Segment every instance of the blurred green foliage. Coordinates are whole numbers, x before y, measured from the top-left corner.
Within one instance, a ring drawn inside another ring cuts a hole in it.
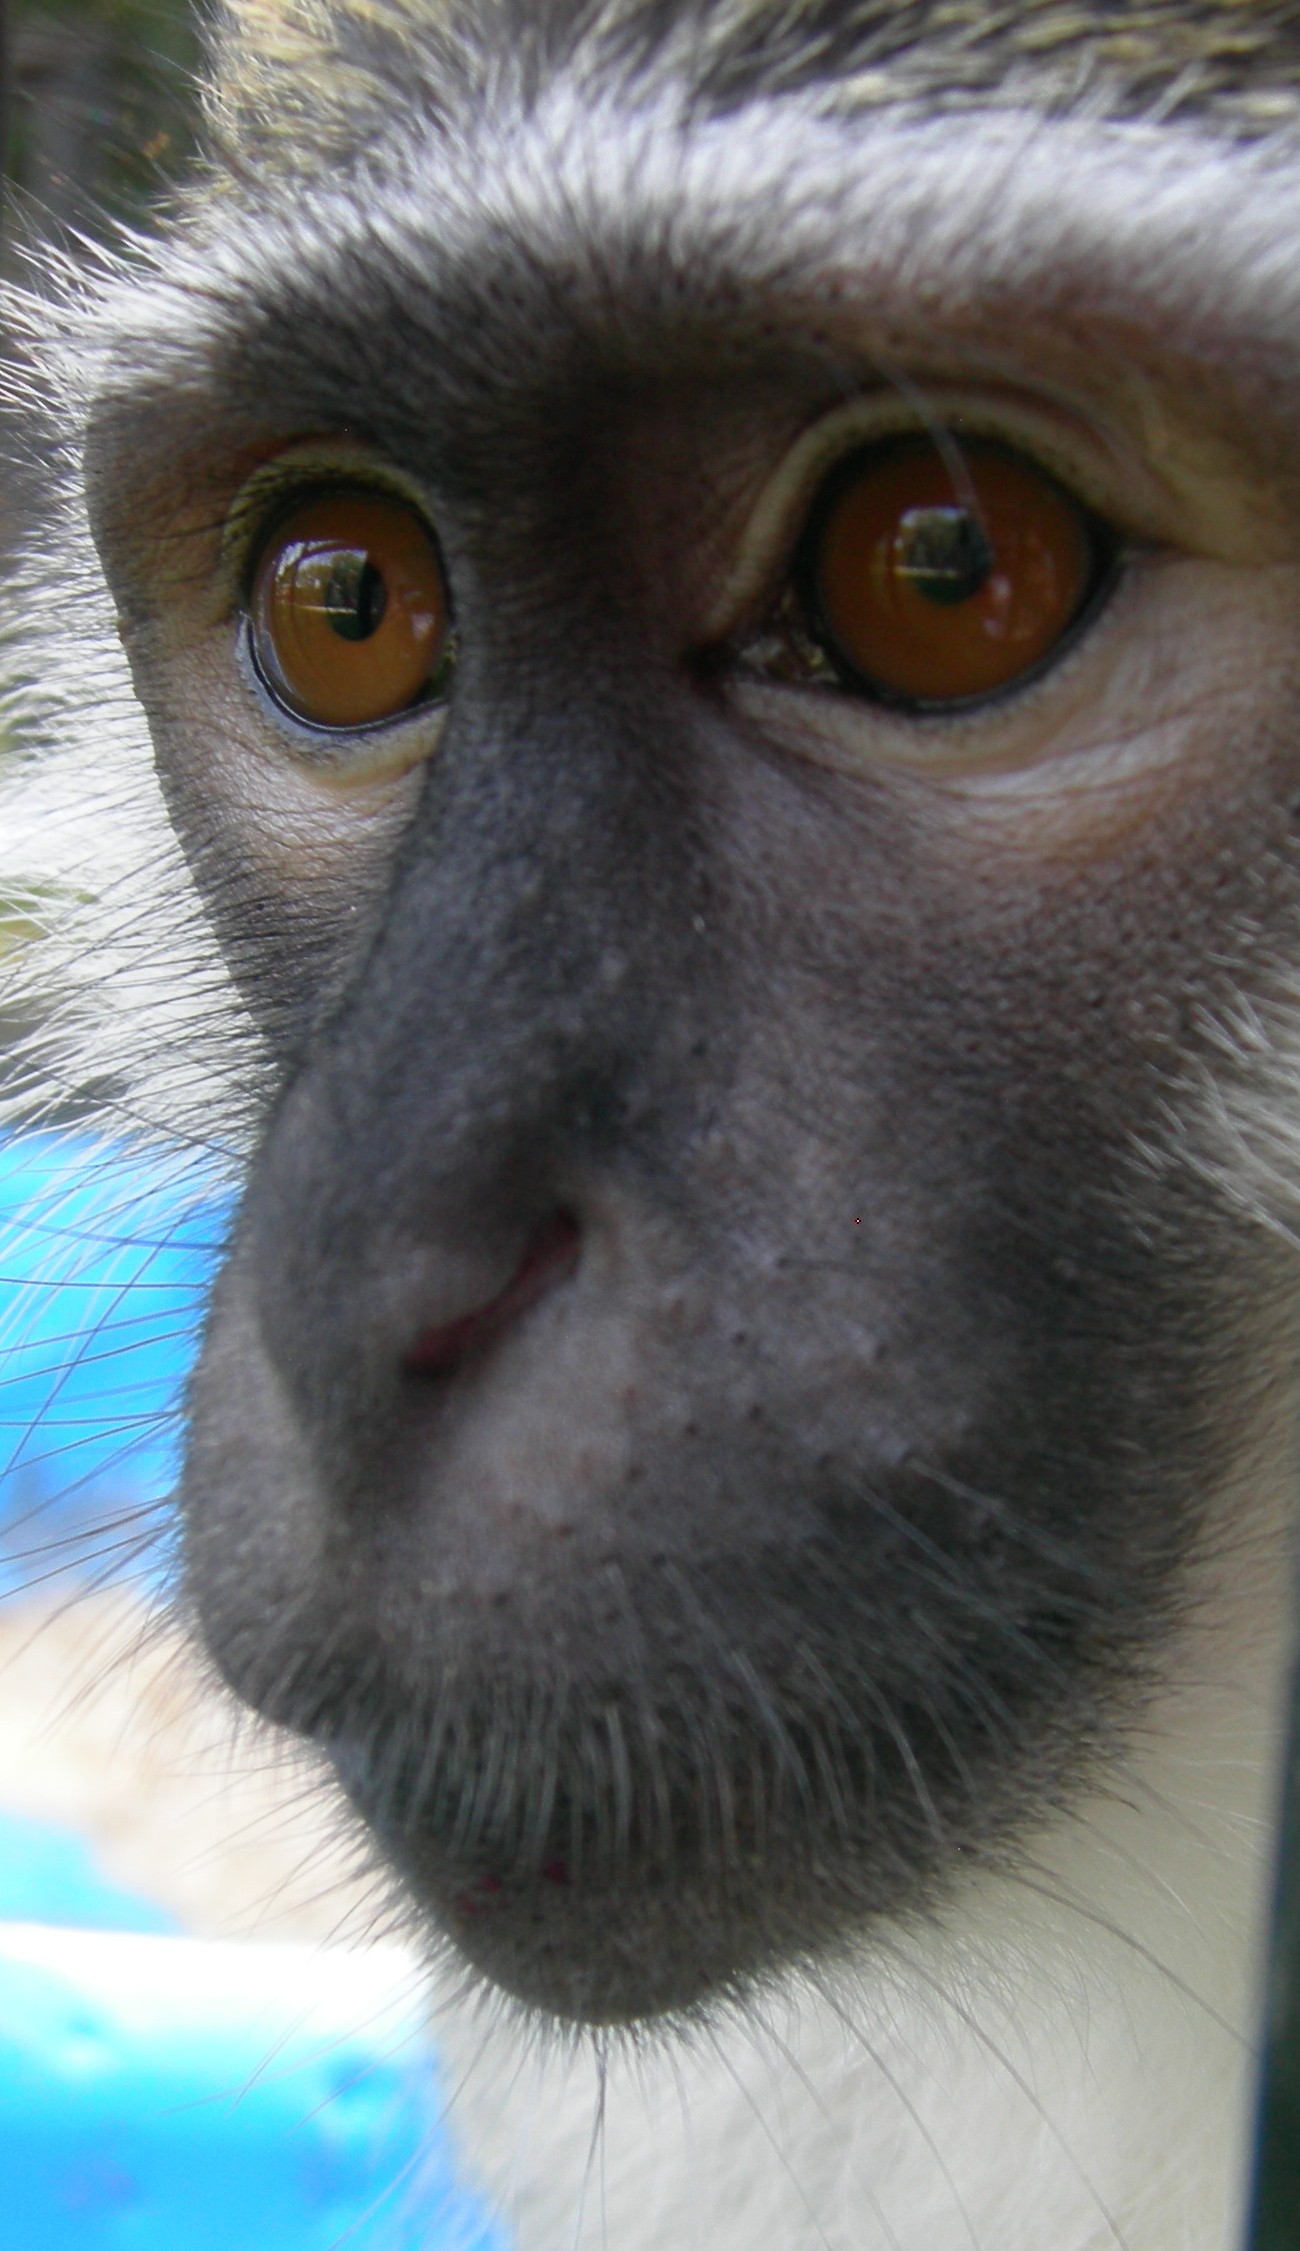
[[[34,265],[26,251],[47,241],[76,251],[80,240],[109,237],[119,225],[144,226],[192,151],[196,121],[202,14],[210,0],[0,0],[0,153],[8,194],[0,198],[0,276],[41,287],[39,259]],[[39,511],[42,471],[38,440],[29,430],[11,439],[9,424],[0,410],[0,563]]]
[[[2,0],[6,31],[4,168],[19,192],[24,225],[39,233],[104,232],[119,220],[140,223],[165,182],[183,167],[194,137],[196,76],[201,54],[199,9],[192,0],[6,0]]]
[[[39,273],[23,255],[23,245],[44,240],[75,248],[79,237],[108,237],[119,224],[141,225],[185,163],[194,141],[202,0],[0,0],[0,158],[10,193],[0,201],[0,269],[39,287]],[[10,597],[4,579],[5,558],[39,518],[44,468],[37,438],[0,413],[0,604]],[[0,866],[0,960],[40,934],[40,890],[31,869]],[[5,1048],[24,1031],[0,1011],[0,1077]],[[0,762],[10,749],[0,728]]]
[[[1280,1828],[1273,1940],[1268,1980],[1261,2101],[1258,2120],[1251,2218],[1247,2239],[1248,2251],[1297,2251],[1300,2246],[1300,1668],[1298,1664],[1293,1675],[1290,1740]]]

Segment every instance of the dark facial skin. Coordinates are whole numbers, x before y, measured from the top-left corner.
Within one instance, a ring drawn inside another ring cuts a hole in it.
[[[796,439],[847,394],[806,335],[783,356],[734,328],[734,299],[713,276],[684,331],[663,275],[642,278],[641,342],[612,301],[571,319],[542,254],[494,277],[414,225],[416,284],[373,258],[357,308],[338,301],[327,254],[295,260],[291,318],[260,281],[184,397],[106,406],[90,451],[98,527],[172,812],[231,963],[265,1032],[274,1090],[195,1378],[183,1496],[188,1593],[208,1650],[243,1698],[320,1742],[432,1930],[526,2003],[595,2023],[678,2009],[948,1895],[966,1867],[1006,1861],[1041,1810],[1084,1785],[1140,1716],[1280,1348],[1275,1251],[1175,1150],[1171,1129],[1226,994],[1265,987],[1297,928],[1288,686],[1231,674],[1213,709],[1195,686],[1195,620],[1240,606],[1282,642],[1297,603],[1289,554],[1270,551],[1262,598],[1219,556],[1127,573],[1058,675],[954,724],[880,716],[841,689],[758,679],[744,652],[782,580],[725,631],[704,621],[766,482]],[[437,530],[462,652],[448,711],[374,783],[324,774],[249,671],[238,600],[210,598],[212,496],[318,432],[411,481]],[[1188,682],[1140,709],[1127,699],[1143,632],[1190,650]],[[145,486],[148,533],[127,526],[121,495]]]

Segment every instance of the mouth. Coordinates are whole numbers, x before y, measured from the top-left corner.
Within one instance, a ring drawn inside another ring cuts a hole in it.
[[[576,1221],[568,1214],[557,1210],[534,1232],[512,1277],[496,1295],[450,1320],[423,1330],[402,1361],[405,1374],[434,1380],[450,1375],[467,1362],[486,1353],[496,1340],[539,1300],[576,1270],[581,1254],[581,1235]]]
[[[673,2010],[693,2010],[719,1989],[735,1989],[758,1970],[774,1922],[753,1852],[733,1849],[724,1866],[714,1867],[687,1803],[678,1803],[673,1843],[644,1856],[645,1837],[611,1835],[607,1808],[566,1803],[561,1782],[549,1834],[533,1833],[527,1809],[519,1809],[514,1832],[478,1836],[436,1799],[427,1807],[377,1802],[373,1763],[350,1742],[332,1745],[329,1756],[343,1791],[380,1840],[384,1859],[399,1880],[416,1928],[436,1953],[449,1944],[460,1968],[530,2009],[579,2025],[633,2024]],[[794,1933],[786,1932],[783,1951],[791,1951]]]

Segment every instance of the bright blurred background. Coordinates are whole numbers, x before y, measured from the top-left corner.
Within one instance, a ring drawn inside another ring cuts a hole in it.
[[[0,2180],[0,2251],[458,2251],[495,2242],[442,2124],[445,2101],[413,1957],[385,1936],[374,1884],[304,1758],[243,1727],[202,1672],[169,1615],[169,1492],[177,1467],[177,1405],[229,1199],[218,1183],[196,1193],[190,1156],[128,1147],[73,1081],[37,1136],[0,1136]],[[79,258],[126,227],[143,228],[192,152],[199,13],[184,0],[0,0],[0,150],[9,191],[0,272],[39,291],[41,247]],[[0,1094],[21,1074],[33,1003],[4,1002],[5,963],[40,945],[41,837],[0,833]],[[28,436],[0,412],[0,604],[13,557],[39,530],[43,465]]]

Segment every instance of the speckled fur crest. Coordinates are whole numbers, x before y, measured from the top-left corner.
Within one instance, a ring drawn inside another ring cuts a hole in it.
[[[502,54],[534,83],[579,54],[652,83],[688,55],[699,106],[724,108],[749,96],[820,85],[849,109],[915,102],[928,108],[994,104],[1122,116],[1205,116],[1235,136],[1268,134],[1300,117],[1300,9],[1290,0],[949,0],[694,0],[684,9],[646,0],[226,0],[209,111],[218,140],[233,154],[290,168],[345,156],[382,128],[398,88],[408,100],[413,67],[426,56],[446,83],[499,73]]]

